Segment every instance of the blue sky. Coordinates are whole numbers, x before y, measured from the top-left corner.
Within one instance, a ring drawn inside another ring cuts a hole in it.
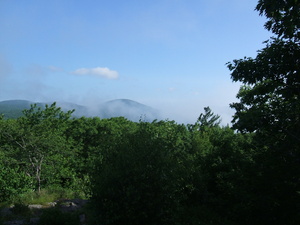
[[[262,28],[265,21],[254,9],[258,0],[112,0],[108,1],[102,0],[53,0],[49,1],[39,0],[18,1],[14,0],[0,0],[0,100],[21,99],[36,101],[59,101],[70,102],[86,105],[96,104],[109,100],[122,98],[131,99],[153,107],[161,111],[164,117],[178,122],[194,123],[205,106],[210,106],[213,111],[221,116],[224,124],[229,123],[234,112],[229,107],[229,103],[234,102],[239,86],[230,80],[230,73],[225,64],[230,61],[248,56],[255,57],[257,51],[263,47],[262,43],[272,35]]]

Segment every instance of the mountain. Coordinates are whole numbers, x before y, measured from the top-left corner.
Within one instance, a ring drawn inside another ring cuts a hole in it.
[[[159,119],[159,115],[158,111],[148,106],[129,99],[116,99],[118,100],[114,100],[106,102],[100,105],[100,112],[99,110],[100,117],[104,118],[117,117],[122,116],[130,120],[135,121],[143,120],[146,121],[152,121],[156,119]]]
[[[72,115],[75,117],[81,117],[83,116],[88,117],[89,115],[89,111],[87,107],[85,106],[79,105],[74,103],[64,102],[56,102],[56,105],[61,108],[64,112],[71,110],[75,110]],[[50,105],[54,102],[46,104]]]
[[[72,115],[75,117],[79,117],[83,116],[88,117],[97,117],[104,118],[119,117],[121,116],[133,121],[139,121],[140,119],[146,121],[152,121],[155,119],[159,119],[159,115],[158,111],[148,106],[129,99],[116,99],[100,104],[95,104],[92,106],[84,106],[72,103],[64,102],[57,102],[57,106],[60,107],[64,111],[72,110],[75,109],[75,111]],[[31,104],[36,104],[34,102],[23,100],[9,100],[0,102],[0,114],[4,114],[4,118],[17,118],[23,115],[22,112],[25,109],[29,109]],[[50,105],[53,103],[36,103],[39,106],[43,107],[47,104]]]
[[[23,100],[7,100],[9,101],[4,101],[0,102],[0,114],[4,114],[4,117],[7,118],[17,118],[23,115],[22,112],[25,109],[29,109],[31,104],[35,104],[34,103],[29,101]]]

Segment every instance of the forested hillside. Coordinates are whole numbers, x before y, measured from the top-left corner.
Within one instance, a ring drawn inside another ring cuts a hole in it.
[[[233,80],[243,83],[237,95],[239,101],[230,105],[235,111],[232,127],[221,127],[219,117],[207,106],[194,124],[179,124],[175,121],[161,120],[133,122],[123,117],[117,117],[108,119],[83,117],[77,118],[72,117],[73,111],[64,112],[54,103],[43,108],[35,105],[23,111],[23,116],[16,119],[0,119],[0,203],[11,203],[20,202],[27,194],[34,193],[39,196],[46,191],[56,191],[67,190],[77,197],[90,199],[92,214],[89,224],[114,225],[128,224],[159,225],[173,224],[184,225],[211,225],[224,224],[229,225],[252,224],[293,225],[300,224],[300,76],[299,72],[300,58],[300,21],[299,16],[300,2],[296,0],[276,1],[259,0],[256,10],[267,17],[266,28],[275,34],[258,53],[256,58],[246,58],[235,60],[227,64]]]

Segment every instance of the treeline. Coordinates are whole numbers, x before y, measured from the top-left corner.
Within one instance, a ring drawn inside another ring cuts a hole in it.
[[[24,110],[24,116],[17,119],[0,120],[0,201],[7,201],[25,193],[46,189],[57,188],[69,189],[91,199],[95,213],[93,223],[106,224],[273,224],[297,224],[299,220],[297,208],[299,197],[290,184],[290,189],[281,189],[281,181],[274,183],[273,178],[278,174],[264,174],[273,158],[265,159],[269,150],[267,146],[263,147],[256,142],[255,133],[243,134],[234,132],[231,128],[219,126],[220,119],[207,106],[195,124],[183,125],[173,121],[133,122],[121,117],[108,119],[92,118],[71,118],[72,111],[65,113],[54,104],[43,109],[34,105],[28,110]]]

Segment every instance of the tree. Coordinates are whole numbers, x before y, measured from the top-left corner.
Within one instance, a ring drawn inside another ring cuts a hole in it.
[[[264,129],[269,130],[274,128],[289,136],[294,136],[294,141],[299,141],[299,117],[300,103],[299,99],[300,91],[300,31],[300,0],[280,0],[276,1],[268,0],[259,0],[256,9],[261,15],[265,15],[268,20],[265,24],[266,29],[273,31],[277,37],[273,38],[266,42],[266,47],[259,51],[255,59],[249,58],[239,59],[227,64],[229,69],[232,71],[231,77],[234,82],[239,81],[244,84],[241,88],[237,96],[241,100],[240,103],[234,103],[230,106],[235,109],[236,113],[233,120],[235,128],[241,131],[255,131]]]
[[[256,57],[240,59],[227,64],[233,81],[243,83],[237,95],[239,101],[230,105],[236,110],[233,120],[233,128],[243,133],[250,132],[255,132],[255,145],[258,152],[255,167],[259,176],[253,187],[256,193],[260,197],[253,206],[254,217],[258,218],[261,223],[286,224],[298,224],[300,219],[298,202],[300,201],[298,192],[300,188],[300,170],[299,165],[300,155],[300,72],[299,11],[300,2],[296,0],[282,0],[278,1],[260,0],[256,8],[260,13],[266,15],[268,20],[265,26],[268,30],[273,31],[276,36],[266,42],[266,47],[259,51]]]
[[[252,184],[251,178],[253,174],[250,169],[253,165],[253,153],[251,144],[252,140],[252,134],[247,134],[243,135],[235,132],[229,126],[221,127],[215,122],[217,117],[211,111],[206,109],[206,114],[201,114],[197,122],[193,125],[189,126],[192,137],[192,152],[190,156],[192,159],[192,166],[190,171],[192,183],[192,190],[187,202],[187,207],[186,214],[192,224],[198,224],[200,220],[202,224],[248,224],[244,221],[250,217],[249,208],[253,196],[248,185]],[[211,123],[206,121],[212,121]]]
[[[269,0],[259,0],[255,10],[259,11],[260,15],[265,15],[268,20],[265,24],[265,28],[271,31],[276,34],[280,37],[297,40],[298,42],[300,39],[300,19],[299,15],[300,9],[300,0],[275,0],[277,1]]]
[[[92,178],[92,199],[94,203],[94,207],[97,211],[98,221],[99,224],[174,224],[179,209],[180,203],[184,198],[184,194],[187,171],[185,166],[190,165],[186,162],[189,143],[184,141],[188,138],[187,130],[184,125],[178,125],[171,121],[154,121],[153,123],[139,122],[137,130],[131,133],[123,132],[112,146],[113,147],[103,152],[103,160],[98,162]]]
[[[33,186],[32,183],[32,179],[28,176],[26,174],[22,167],[22,163],[19,162],[15,159],[11,157],[15,152],[11,145],[11,143],[7,141],[6,135],[11,132],[10,128],[15,126],[15,120],[2,120],[0,117],[0,177],[0,202],[11,200],[21,194],[28,191],[32,190]]]
[[[299,141],[299,129],[300,91],[300,72],[299,68],[300,62],[300,46],[292,42],[288,42],[278,39],[272,39],[265,48],[259,51],[255,59],[247,58],[235,60],[227,65],[232,72],[231,75],[233,81],[239,81],[244,84],[239,91],[237,96],[241,102],[230,104],[236,111],[233,122],[235,128],[242,132],[263,131],[272,131],[276,130],[287,135],[291,135],[295,137],[295,141]]]
[[[266,47],[259,51],[256,58],[247,58],[236,60],[227,64],[231,72],[232,81],[244,83],[237,95],[240,102],[230,104],[236,111],[233,120],[233,128],[243,132],[256,132],[263,133],[267,136],[272,136],[278,140],[288,140],[294,143],[299,143],[300,139],[300,54],[299,31],[300,21],[299,12],[300,2],[297,0],[281,0],[276,2],[268,0],[260,0],[256,8],[260,13],[266,15],[269,20],[265,23],[266,28],[277,34],[277,38],[272,38],[266,42]]]
[[[208,127],[215,127],[219,126],[221,122],[220,117],[219,115],[215,115],[211,110],[210,107],[204,107],[204,113],[201,113],[199,117],[197,122],[199,123],[201,127],[207,126]]]
[[[65,169],[70,162],[71,161],[66,159],[72,154],[69,150],[69,145],[64,136],[64,131],[66,128],[66,123],[70,118],[72,111],[65,113],[53,103],[51,106],[46,105],[44,109],[33,104],[30,109],[24,111],[24,116],[16,120],[12,120],[7,123],[6,129],[2,132],[3,141],[5,144],[5,151],[16,163],[21,164],[23,171],[35,181],[36,190],[40,192],[42,183],[47,184],[57,182],[57,178],[61,176],[63,172],[68,173]],[[48,176],[42,176],[44,170],[44,175],[48,174]]]
[[[207,130],[207,135],[212,147],[211,151],[203,158],[201,166],[203,172],[206,176],[206,193],[202,194],[202,204],[214,212],[223,220],[227,219],[238,224],[248,224],[252,220],[251,207],[252,200],[255,195],[251,190],[253,181],[255,178],[252,168],[255,163],[253,159],[256,153],[252,151],[253,146],[251,146],[252,140],[251,134],[247,134],[243,135],[235,132],[228,127],[217,127]]]
[[[190,131],[195,130],[199,131],[203,131],[206,128],[218,127],[220,125],[221,121],[220,117],[219,115],[215,115],[210,108],[211,107],[204,107],[204,113],[201,113],[198,118],[198,119],[195,124],[189,124],[188,127]]]
[[[79,118],[74,118],[69,121],[67,128],[65,132],[68,142],[72,142],[73,150],[76,154],[76,165],[74,169],[77,175],[77,184],[76,186],[89,195],[90,193],[90,177],[95,176],[95,163],[101,162],[104,154],[114,148],[114,145],[118,144],[123,134],[131,134],[136,128],[136,123],[128,120],[123,117],[119,117],[107,119],[101,119],[97,117],[92,118],[83,117]]]

